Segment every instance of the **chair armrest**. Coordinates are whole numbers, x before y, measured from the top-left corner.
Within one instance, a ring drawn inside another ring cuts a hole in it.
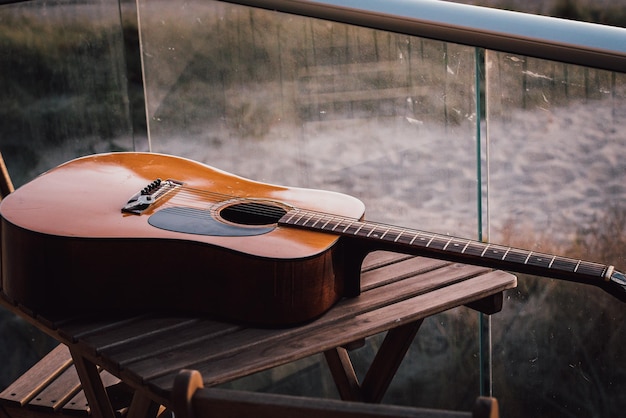
[[[336,400],[239,391],[211,388],[204,388],[201,374],[194,370],[182,370],[176,378],[172,394],[172,405],[177,418],[242,417],[275,418],[299,417],[332,418],[405,418],[409,417],[418,418],[499,418],[497,401],[492,398],[479,398],[473,412],[467,412],[427,409],[401,406],[342,401]]]

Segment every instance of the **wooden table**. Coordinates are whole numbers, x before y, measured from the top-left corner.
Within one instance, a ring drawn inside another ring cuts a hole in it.
[[[323,352],[342,399],[375,402],[380,401],[424,318],[461,305],[466,305],[489,314],[499,311],[502,305],[502,291],[516,286],[516,277],[508,273],[473,266],[383,252],[369,254],[364,263],[361,282],[362,293],[359,297],[343,300],[321,317],[307,324],[285,329],[261,329],[190,315],[150,312],[134,315],[64,316],[30,311],[27,307],[16,305],[2,293],[1,303],[69,347],[93,416],[97,418],[113,418],[114,413],[101,379],[100,368],[117,377],[135,391],[128,417],[153,416],[159,405],[170,407],[174,379],[181,369],[194,369],[201,372],[206,386],[213,386]],[[358,381],[351,364],[347,348],[383,331],[388,331],[386,337],[362,382]]]

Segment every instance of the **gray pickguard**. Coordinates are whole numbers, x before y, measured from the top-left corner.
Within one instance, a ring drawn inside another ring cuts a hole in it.
[[[148,223],[153,226],[165,230],[198,235],[215,236],[251,236],[264,234],[273,230],[276,226],[256,226],[240,225],[225,223],[218,220],[213,217],[210,211],[201,209],[178,207],[171,207],[160,210],[149,217]]]

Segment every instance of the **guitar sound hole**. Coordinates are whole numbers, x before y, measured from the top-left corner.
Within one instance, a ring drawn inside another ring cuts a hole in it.
[[[264,203],[252,202],[245,202],[231,205],[224,208],[220,211],[220,216],[225,220],[236,224],[247,225],[267,225],[277,223],[280,218],[284,216],[287,212],[286,210],[278,206]]]

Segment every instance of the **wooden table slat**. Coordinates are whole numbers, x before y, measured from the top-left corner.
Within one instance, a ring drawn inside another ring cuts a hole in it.
[[[243,349],[226,357],[213,359],[209,362],[199,359],[195,364],[187,364],[183,367],[200,371],[207,386],[215,385],[226,381],[293,361],[344,344],[347,335],[351,338],[365,338],[412,321],[432,315],[482,297],[487,294],[511,288],[510,275],[500,272],[485,272],[487,273],[457,283],[452,287],[441,288],[382,308],[332,322],[325,322],[306,333],[294,333],[278,340],[270,340],[252,350]],[[172,387],[175,376],[180,368],[174,366],[171,371],[161,370],[160,374],[155,366],[155,376],[146,383],[157,393],[167,393]],[[148,370],[141,370],[141,375],[148,378]]]
[[[103,329],[83,336],[79,336],[78,339],[84,341],[90,346],[94,348],[94,352],[98,352],[101,350],[111,349],[121,345],[132,346],[137,345],[141,339],[150,337],[154,335],[158,337],[163,334],[175,332],[179,329],[192,326],[201,320],[193,317],[175,316],[169,316],[156,314],[149,317],[145,317],[114,327]]]
[[[164,353],[150,356],[140,361],[129,364],[120,371],[122,375],[132,381],[142,384],[145,379],[185,368],[195,363],[194,359],[204,362],[213,362],[221,359],[235,357],[241,350],[252,352],[260,351],[259,346],[268,344],[268,341],[280,341],[293,334],[287,330],[272,330],[253,328],[246,328],[235,333],[227,335],[225,338],[209,339],[198,343],[182,345],[173,350],[169,350]]]
[[[140,315],[135,315],[120,313],[112,313],[107,317],[102,314],[85,315],[72,320],[68,320],[57,328],[58,335],[72,344],[80,339],[99,333],[102,333],[112,329],[120,329],[134,322],[140,321],[145,318],[150,318],[153,313],[147,313]]]
[[[449,262],[433,259],[429,259],[417,257],[412,257],[403,260],[399,260],[393,264],[363,272],[361,276],[361,291],[365,292],[375,287],[384,286],[391,283],[411,277],[426,273],[453,264]]]
[[[60,311],[58,312],[41,312],[37,313],[36,317],[37,323],[49,330],[54,331],[66,327],[70,324],[76,322],[85,321],[86,317],[91,316],[84,313],[72,313]]]
[[[269,330],[265,329],[246,328],[238,332],[226,335],[214,340],[209,343],[205,340],[192,344],[184,345],[158,355],[149,354],[143,361],[126,364],[122,372],[129,376],[135,375],[135,380],[154,377],[154,373],[166,373],[165,362],[173,371],[188,367],[190,359],[206,362],[215,360],[222,357],[229,358],[235,351],[249,350],[253,347],[272,341],[280,341],[285,338],[314,333],[317,328],[322,328],[362,313],[378,309],[401,300],[425,293],[443,286],[447,286],[477,274],[492,271],[479,267],[450,265],[435,271],[430,271],[415,277],[389,284],[383,288],[373,288],[360,297],[345,299],[341,301],[332,309],[316,321],[294,328]],[[352,340],[342,342],[348,343],[360,337],[356,337]],[[210,346],[210,350],[205,349]]]
[[[106,358],[115,359],[113,366],[115,370],[124,369],[128,364],[140,361],[155,355],[163,354],[171,351],[175,351],[187,345],[194,344],[220,338],[225,335],[239,331],[243,328],[240,325],[221,322],[205,318],[191,327],[182,329],[178,329],[176,334],[151,334],[147,337],[139,340],[130,347],[118,345],[100,350],[98,350],[98,354]]]
[[[375,251],[368,254],[363,261],[362,266],[362,272],[366,272],[370,270],[380,268],[403,260],[409,258],[414,258],[414,256],[404,254],[385,251]]]

